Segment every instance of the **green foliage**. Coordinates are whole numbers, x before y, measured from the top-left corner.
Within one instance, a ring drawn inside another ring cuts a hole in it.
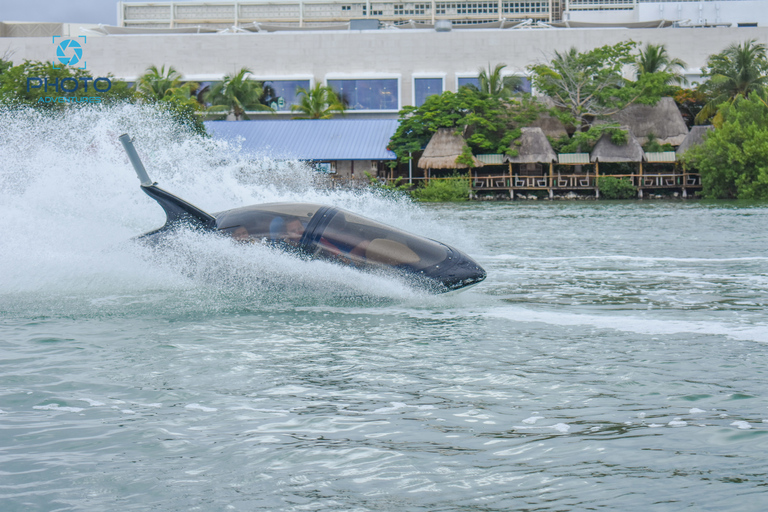
[[[553,142],[553,147],[557,153],[573,153],[590,152],[600,138],[604,133],[608,133],[613,143],[617,145],[625,145],[628,140],[628,133],[620,128],[618,124],[609,124],[591,125],[587,131],[581,131],[574,133],[571,138],[564,137]]]
[[[601,176],[599,179],[599,188],[600,196],[605,199],[630,199],[636,197],[637,191],[629,178],[619,178],[611,176]]]
[[[652,133],[650,133],[647,138],[647,142],[642,146],[644,151],[647,153],[654,153],[670,151],[675,150],[671,144],[665,144],[663,145],[659,143],[657,137]]]
[[[422,151],[438,128],[453,128],[456,132],[469,134],[466,140],[471,153],[498,153],[517,154],[510,148],[511,142],[521,136],[520,127],[528,126],[546,108],[526,96],[514,99],[503,99],[484,94],[475,88],[463,87],[456,93],[446,91],[439,95],[429,96],[421,107],[407,106],[400,111],[400,123],[389,144],[389,148],[396,154],[399,162],[407,162],[410,154]],[[462,154],[461,161],[466,160]]]
[[[456,163],[463,165],[470,168],[475,168],[475,161],[471,150],[469,146],[465,145],[462,150],[462,152],[460,156],[456,158]]]
[[[200,114],[204,108],[199,104],[194,97],[185,98],[180,96],[172,95],[164,98],[156,102],[157,107],[170,113],[176,122],[180,125],[194,133],[204,136],[208,136],[204,123]]]
[[[236,120],[249,118],[246,111],[264,111],[273,112],[270,107],[261,103],[261,99],[264,95],[263,83],[247,78],[251,71],[244,67],[234,76],[227,75],[208,92],[206,99],[212,105],[208,108],[208,112],[221,112],[234,114]]]
[[[580,54],[574,46],[566,53],[555,52],[555,56],[549,64],[540,64],[529,66],[535,87],[552,99],[555,105],[560,111],[559,117],[564,123],[575,125],[580,132],[595,119],[612,114],[633,103],[639,103],[653,105],[664,95],[669,92],[669,73],[662,71],[650,73],[641,73],[635,82],[625,80],[622,75],[622,67],[635,63],[635,58],[631,53],[637,45],[632,40],[611,45],[606,45]]]
[[[319,83],[312,88],[308,90],[301,87],[297,88],[297,98],[299,103],[291,107],[291,111],[300,113],[300,115],[294,117],[294,119],[330,119],[337,113],[344,114],[345,106],[334,90],[329,86],[324,86]]]
[[[695,119],[707,102],[707,97],[704,92],[697,89],[689,89],[679,88],[673,93],[673,98],[688,127],[692,127],[695,123]]]
[[[150,66],[139,79],[137,95],[140,101],[154,104],[159,108],[168,112],[178,124],[199,135],[208,135],[200,114],[204,108],[191,93],[200,86],[195,82],[181,83],[181,75],[172,66],[167,69],[163,66],[159,69],[155,66]]]
[[[455,174],[448,179],[431,179],[423,186],[412,191],[412,195],[416,200],[424,202],[460,202],[468,200],[470,192],[470,182],[469,177]]]
[[[403,183],[403,177],[398,177],[392,183],[381,180],[378,177],[367,171],[363,172],[369,182],[369,187],[389,193],[407,193],[412,186],[408,183]]]
[[[686,162],[694,167],[701,173],[703,190],[703,196],[707,198],[768,199],[768,107],[765,97],[754,91],[748,98],[739,97],[721,107],[720,114],[722,120],[717,129],[707,134],[704,143],[687,151],[685,156]]]
[[[480,92],[496,98],[506,98],[514,94],[516,90],[522,83],[522,79],[517,76],[506,76],[502,75],[502,71],[506,66],[506,64],[497,64],[492,71],[489,64],[488,69],[480,68],[478,78],[480,86]]]
[[[636,58],[635,65],[638,76],[643,74],[663,72],[667,74],[667,84],[676,83],[681,84],[687,82],[682,73],[686,66],[685,62],[677,58],[672,58],[667,52],[665,45],[656,45],[648,43],[640,52]]]
[[[751,39],[741,44],[731,44],[723,52],[710,56],[703,70],[702,76],[708,79],[699,89],[710,98],[696,117],[696,124],[703,124],[714,116],[722,104],[731,103],[738,97],[747,97],[750,93],[764,91],[768,84],[768,58],[766,45]]]
[[[131,100],[134,94],[125,82],[114,79],[110,73],[104,78],[109,78],[112,84],[109,91],[95,91],[90,75],[87,71],[67,66],[60,66],[57,70],[50,61],[46,62],[26,60],[18,65],[9,67],[8,63],[4,63],[5,71],[0,77],[0,102],[7,104],[15,104],[27,106],[42,110],[55,111],[75,105],[81,106],[91,104],[87,102],[63,101],[46,102],[45,98],[60,98],[73,99],[87,97],[98,98],[98,103],[105,103],[111,101]],[[68,78],[78,79],[79,84],[76,90],[69,92],[61,90],[56,91],[53,84]],[[44,80],[47,78],[49,84],[47,92],[43,84],[38,84],[36,80],[27,91],[27,79],[31,77],[39,77]],[[84,84],[87,77],[87,92]],[[35,85],[42,85],[36,89]],[[100,88],[105,85],[100,83]]]
[[[164,65],[159,69],[154,65],[147,68],[146,73],[139,78],[137,87],[139,95],[148,100],[159,100],[169,95],[174,95],[179,88],[184,87],[187,89],[187,96],[189,96],[189,90],[193,88],[192,85],[195,85],[194,89],[197,89],[196,84],[190,84],[183,86],[181,80],[181,75],[171,66],[166,70]]]

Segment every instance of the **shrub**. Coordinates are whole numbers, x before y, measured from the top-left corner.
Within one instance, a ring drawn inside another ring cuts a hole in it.
[[[609,199],[630,199],[636,197],[637,191],[629,178],[620,178],[608,176],[599,178],[599,191],[602,198]]]
[[[768,127],[768,102],[759,93],[753,93],[747,98],[738,98],[731,103],[722,105],[718,115],[721,119],[715,130],[707,134],[704,143],[690,149],[685,155],[686,161],[701,173],[703,196],[709,198],[768,200]]]
[[[426,202],[459,202],[468,200],[470,192],[470,183],[468,177],[454,174],[450,179],[431,179],[423,186],[413,191],[412,195],[416,200]]]

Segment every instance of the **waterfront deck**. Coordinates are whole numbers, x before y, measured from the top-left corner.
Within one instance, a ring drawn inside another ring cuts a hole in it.
[[[592,172],[583,173],[525,176],[502,174],[504,175],[474,175],[470,178],[471,194],[472,199],[503,196],[513,199],[520,196],[527,197],[532,193],[545,191],[550,199],[573,192],[579,195],[593,195],[599,198],[599,181],[605,177],[628,178],[637,191],[637,196],[641,198],[651,193],[664,195],[677,193],[682,197],[691,196],[702,188],[700,174],[696,173],[653,172],[616,175],[598,175]],[[439,178],[435,177],[427,178],[419,177],[412,180],[415,185],[428,180],[446,180],[463,179],[454,177]]]

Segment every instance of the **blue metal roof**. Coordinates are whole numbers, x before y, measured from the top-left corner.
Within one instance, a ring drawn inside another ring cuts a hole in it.
[[[363,120],[343,119],[332,119],[328,120],[266,120],[244,121],[205,121],[206,130],[215,138],[234,141],[242,137],[242,146],[244,150],[256,153],[265,153],[275,158],[319,161],[324,160],[395,160],[395,154],[386,148],[399,123],[397,119],[367,119]]]

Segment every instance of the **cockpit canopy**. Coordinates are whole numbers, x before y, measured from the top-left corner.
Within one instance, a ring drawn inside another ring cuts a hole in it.
[[[309,255],[361,265],[386,266],[417,272],[438,265],[450,257],[451,253],[448,247],[432,240],[407,233],[338,208],[308,203],[270,203],[230,210],[216,215],[217,228],[239,240],[247,241],[253,240],[298,250]]]

